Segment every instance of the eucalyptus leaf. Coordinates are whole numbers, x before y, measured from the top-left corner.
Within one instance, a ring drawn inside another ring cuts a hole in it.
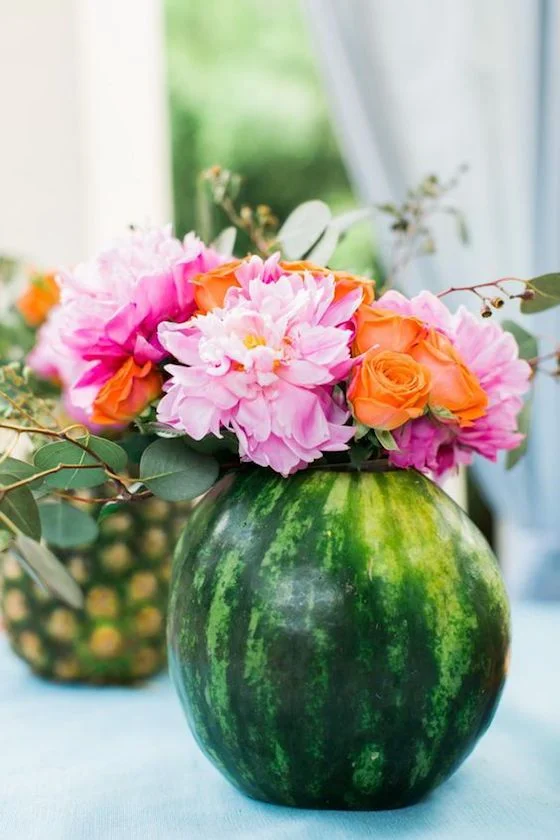
[[[212,243],[212,248],[222,255],[228,257],[233,255],[233,253],[237,236],[237,231],[235,227],[231,226],[222,230],[214,240]]]
[[[206,492],[217,480],[219,472],[219,463],[212,457],[189,449],[183,441],[178,439],[159,439],[149,446],[143,454],[140,465],[140,477],[144,484],[157,496],[167,501],[191,500]]]
[[[37,473],[37,468],[30,464],[15,458],[7,457],[0,462],[0,470],[7,472],[18,479],[25,479],[29,478]],[[29,483],[27,486],[34,490],[40,486],[42,479],[37,479],[39,480]]]
[[[140,433],[135,432],[120,441],[120,445],[126,452],[128,460],[134,464],[138,465],[140,462],[141,456],[146,448],[155,440],[154,434]]]
[[[329,225],[319,240],[306,257],[308,260],[319,265],[327,265],[330,259],[336,250],[339,241],[340,235],[336,228]]]
[[[503,320],[502,327],[513,335],[518,345],[520,358],[528,360],[535,359],[538,355],[538,342],[535,337],[521,326],[510,320]]]
[[[331,212],[327,204],[319,200],[312,200],[299,205],[287,218],[278,233],[277,238],[283,249],[286,258],[294,260],[301,258],[310,250],[324,232],[331,219]]]
[[[378,430],[374,430],[376,438],[382,447],[387,451],[399,451],[399,448],[395,440],[393,435],[390,431],[386,430]]]
[[[14,539],[12,551],[29,574],[35,579],[38,584],[52,592],[61,599],[74,608],[82,608],[84,601],[82,591],[61,563],[47,547],[19,532]]]
[[[326,265],[336,250],[338,244],[340,239],[351,227],[364,221],[373,215],[374,209],[366,207],[352,210],[333,218],[328,225],[322,236],[309,253],[307,259],[320,265]]]
[[[67,548],[85,545],[94,542],[98,535],[98,526],[96,521],[86,512],[64,501],[42,503],[39,507],[39,511],[43,538],[48,544],[61,548]]]
[[[150,421],[144,425],[145,431],[152,435],[167,439],[180,438],[184,437],[184,432],[176,429],[166,424],[156,421]]]
[[[107,463],[113,472],[119,472],[125,469],[127,465],[127,455],[123,448],[111,441],[91,435],[77,439],[79,443],[86,445],[95,455],[90,454],[74,443],[67,441],[59,441],[47,444],[39,449],[34,455],[34,464],[40,470],[47,470],[63,464],[75,465],[76,469],[64,469],[45,478],[45,483],[52,487],[66,490],[99,486],[106,480],[106,471],[102,466],[97,469],[92,468],[99,463],[98,458]]]
[[[530,288],[536,292],[535,297],[530,300],[522,300],[521,305],[521,312],[525,314],[531,314],[540,312],[556,306],[560,305],[560,273],[551,273],[539,276],[530,280]]]
[[[98,524],[102,522],[107,518],[120,511],[126,512],[128,508],[128,503],[123,501],[117,500],[119,501],[109,501],[104,504],[99,512],[97,519]],[[131,486],[130,490],[132,493],[133,489]]]
[[[30,490],[27,486],[21,486],[5,493],[0,502],[0,511],[21,532],[34,539],[41,539],[41,527],[37,505]],[[4,486],[13,484],[20,479],[14,475],[7,473],[0,473],[0,489]]]
[[[329,227],[334,227],[341,235],[352,227],[372,217],[374,213],[374,207],[364,207],[351,210],[337,216],[330,223]]]
[[[14,536],[13,532],[7,528],[0,520],[0,555],[2,555],[9,547],[13,540]]]
[[[518,416],[518,431],[526,436],[517,448],[508,452],[506,458],[506,469],[512,469],[523,457],[527,452],[532,412],[532,392],[527,398]]]

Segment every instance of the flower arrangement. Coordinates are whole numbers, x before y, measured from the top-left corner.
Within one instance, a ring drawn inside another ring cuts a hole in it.
[[[482,300],[482,320],[462,306],[452,314],[443,300],[458,290],[452,287],[436,295],[426,291],[411,299],[391,288],[377,292],[373,279],[325,267],[341,234],[365,212],[334,220],[323,202],[309,202],[296,209],[280,229],[268,207],[236,209],[233,197],[237,189],[236,177],[216,167],[207,174],[216,201],[251,241],[254,252],[240,259],[232,257],[235,228],[228,228],[211,247],[193,233],[179,241],[169,228],[132,229],[126,237],[85,263],[32,284],[17,305],[31,327],[41,325],[26,368],[10,366],[3,368],[0,395],[4,408],[1,426],[14,433],[52,439],[37,449],[32,466],[4,456],[0,494],[0,525],[19,542],[20,551],[36,568],[38,543],[30,549],[27,539],[37,540],[41,533],[32,488],[59,495],[95,485],[108,476],[116,492],[109,504],[154,493],[168,500],[191,499],[208,490],[225,469],[251,463],[287,476],[313,465],[348,463],[359,470],[378,466],[381,461],[394,468],[415,469],[439,478],[478,455],[495,461],[502,450],[514,454],[512,462],[522,453],[525,427],[523,398],[540,363],[535,339],[515,323],[503,326],[488,317],[507,300],[520,300],[523,312],[560,304],[560,275],[484,282],[466,288]],[[415,214],[420,201],[415,193],[402,208],[384,204],[396,234],[415,242],[421,230],[423,253],[433,248]],[[36,376],[60,382],[70,423],[55,421],[33,391],[31,370]],[[124,446],[143,446],[139,476],[123,475]],[[439,198],[444,190],[433,177],[424,182],[422,196]]]

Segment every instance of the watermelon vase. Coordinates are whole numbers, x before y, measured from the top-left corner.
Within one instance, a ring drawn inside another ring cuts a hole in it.
[[[327,809],[388,809],[414,804],[449,777],[465,759],[490,724],[504,684],[510,640],[508,601],[496,560],[482,535],[461,509],[435,484],[415,471],[347,471],[328,468],[310,469],[285,479],[265,469],[252,468],[226,476],[195,510],[175,552],[168,625],[169,660],[172,677],[195,737],[203,752],[230,782],[252,798],[289,806]]]

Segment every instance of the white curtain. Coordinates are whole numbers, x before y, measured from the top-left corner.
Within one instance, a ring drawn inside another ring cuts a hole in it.
[[[433,289],[513,275],[522,277],[560,269],[560,2],[553,0],[357,0],[303,0],[341,145],[356,191],[364,203],[403,197],[406,189],[431,172],[446,178],[464,161],[471,167],[451,200],[466,212],[472,239],[471,247],[464,249],[444,222],[437,224],[438,255],[421,261],[408,280],[409,293],[423,285]],[[528,457],[509,474],[500,466],[479,463],[476,468],[489,498],[504,522],[503,560],[513,589],[541,597],[560,597],[560,516],[557,511],[560,467],[560,387],[545,376],[537,384],[534,425]],[[532,319],[529,329],[542,336],[560,338],[560,315],[555,310]],[[506,314],[518,318],[513,306]],[[449,303],[470,302],[456,298]]]

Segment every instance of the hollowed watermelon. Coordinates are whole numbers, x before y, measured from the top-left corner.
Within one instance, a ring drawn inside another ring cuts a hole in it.
[[[170,661],[172,676],[199,746],[227,779],[250,796],[281,804],[313,808],[379,809],[411,805],[444,780],[464,761],[492,719],[504,682],[509,643],[509,606],[497,563],[483,536],[460,508],[435,484],[414,471],[350,472],[322,469],[303,471],[288,479],[256,467],[227,476],[196,509],[177,548],[169,618]]]

